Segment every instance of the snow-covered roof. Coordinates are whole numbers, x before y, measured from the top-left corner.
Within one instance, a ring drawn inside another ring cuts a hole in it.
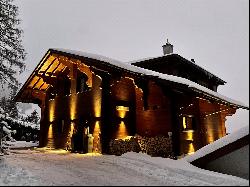
[[[127,63],[100,55],[84,52],[65,49],[53,48],[54,49],[49,49],[56,52],[61,52],[69,54],[78,56],[97,60],[125,70],[143,75],[156,77],[156,78],[173,82],[181,84],[183,84],[196,91],[204,94],[211,97],[211,96],[217,99],[219,99],[236,106],[248,109],[249,107],[243,103],[232,99],[220,94],[194,82],[184,78],[171,75],[165,74],[150,70],[135,66],[131,64]]]
[[[150,63],[150,61],[158,59],[162,59],[163,58],[172,56],[177,57],[183,60],[190,65],[191,65],[196,68],[202,71],[209,76],[213,77],[220,81],[220,82],[224,84],[225,82],[226,84],[226,82],[217,76],[208,71],[204,68],[198,65],[192,61],[187,59],[183,57],[178,54],[174,53],[170,53],[172,54],[167,54],[159,56],[153,57],[149,57],[140,59],[127,62],[128,63],[134,65],[140,63]]]
[[[249,135],[249,126],[246,126],[239,129],[239,130],[223,137],[217,140],[212,143],[205,146],[195,152],[194,154],[186,156],[187,157],[182,158],[189,162],[192,162],[209,154],[223,147],[224,147],[229,144],[235,142],[235,141],[244,137],[248,135]]]

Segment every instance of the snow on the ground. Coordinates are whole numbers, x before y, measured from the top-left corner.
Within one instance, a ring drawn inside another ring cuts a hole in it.
[[[82,186],[91,185],[145,185],[169,185],[173,186],[178,185],[193,185],[197,186],[206,185],[233,185],[237,186],[242,185],[249,185],[249,181],[244,179],[201,169],[193,166],[184,160],[174,160],[166,158],[152,157],[142,153],[127,153],[121,156],[93,154],[73,154],[62,150],[55,151],[51,151],[44,149],[37,149],[33,150],[11,150],[10,155],[4,156],[5,160],[0,163],[0,185],[74,185]]]
[[[249,134],[249,126],[245,126],[234,132],[219,139],[210,144],[207,145],[196,151],[194,154],[186,156],[187,157],[181,158],[189,162],[191,162],[199,158],[203,157],[208,154],[233,142],[234,142],[239,139]]]
[[[15,142],[10,141],[6,141],[6,146],[7,144],[8,148],[12,149],[19,148],[25,148],[32,147],[36,147],[38,146],[38,142],[34,142],[30,141],[31,142],[21,141],[13,141]]]
[[[1,158],[1,155],[0,158],[0,186],[32,186],[39,185],[43,184],[41,180],[37,177],[33,176],[30,171],[24,169],[20,167],[18,167],[12,166],[5,162],[5,159]]]

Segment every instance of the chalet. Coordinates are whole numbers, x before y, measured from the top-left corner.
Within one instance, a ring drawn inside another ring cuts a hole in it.
[[[199,66],[192,59],[191,61],[173,53],[173,47],[168,41],[163,47],[164,55],[155,58],[151,58],[125,63],[106,57],[88,53],[62,49],[49,49],[16,96],[15,101],[38,104],[41,109],[40,136],[39,147],[64,148],[70,147],[76,150],[85,150],[86,135],[92,142],[94,152],[109,153],[109,141],[139,135],[144,137],[171,136],[174,155],[189,154],[206,145],[226,135],[225,123],[226,117],[234,114],[238,108],[249,109],[245,105],[217,93],[217,86],[226,84],[223,80]]]

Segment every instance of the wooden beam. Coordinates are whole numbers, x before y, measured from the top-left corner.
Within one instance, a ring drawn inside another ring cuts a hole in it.
[[[37,75],[39,77],[43,79],[43,81],[47,83],[48,84],[55,85],[56,81],[56,77],[54,77],[48,76],[50,77],[43,75],[39,75],[41,74]]]
[[[45,83],[44,81],[43,84],[37,89],[40,90]]]
[[[46,69],[42,75],[45,75],[47,70],[49,69],[57,58],[54,58],[52,62],[50,64]],[[37,85],[41,78],[42,77],[40,77],[33,86],[32,89]],[[37,71],[36,74],[38,74]]]
[[[59,60],[59,63],[56,67],[51,73],[53,76],[53,74],[56,70],[56,68],[57,70],[60,65],[61,64]]]
[[[73,62],[69,60],[66,58],[64,58],[59,56],[57,57],[59,61],[60,63],[61,61],[61,63],[69,68],[73,65]]]

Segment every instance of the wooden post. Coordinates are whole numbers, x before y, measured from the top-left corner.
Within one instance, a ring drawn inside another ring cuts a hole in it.
[[[101,126],[102,134],[102,152],[104,153],[108,153],[109,149],[108,150],[109,138],[109,133],[107,129],[107,124],[108,126],[111,120],[110,119],[111,114],[110,109],[110,77],[108,76],[102,76],[102,104],[101,108],[102,114],[102,123],[103,125]]]
[[[140,88],[142,89],[143,93],[143,98],[144,110],[148,110],[148,97],[149,91],[148,84],[148,80],[144,79],[139,79],[135,80],[136,85]]]
[[[171,104],[172,126],[172,146],[173,144],[172,151],[173,151],[175,156],[179,156],[180,154],[180,125],[178,119],[178,115],[177,110],[178,112],[177,106],[178,106],[176,101],[176,97],[175,99],[174,95],[171,95],[171,102],[172,100]]]
[[[39,147],[42,147],[46,146],[45,140],[44,136],[48,134],[45,134],[46,119],[45,118],[45,102],[47,97],[45,97],[44,101],[43,99],[40,105],[39,106],[41,109],[41,115],[40,124],[39,139]]]
[[[108,127],[109,126],[112,119],[111,118],[111,111],[112,113],[110,106],[111,98],[110,94],[111,90],[110,85],[111,77],[109,73],[105,71],[98,69],[94,67],[91,67],[91,70],[97,75],[101,77],[102,81],[101,85],[102,89],[102,95],[101,114],[102,112],[101,121],[101,135],[102,149],[102,153],[108,153],[109,151],[109,147],[110,133]]]
[[[72,64],[72,68],[71,66],[70,71],[71,86],[71,94],[75,94],[76,93],[77,81],[77,65],[76,64]]]

